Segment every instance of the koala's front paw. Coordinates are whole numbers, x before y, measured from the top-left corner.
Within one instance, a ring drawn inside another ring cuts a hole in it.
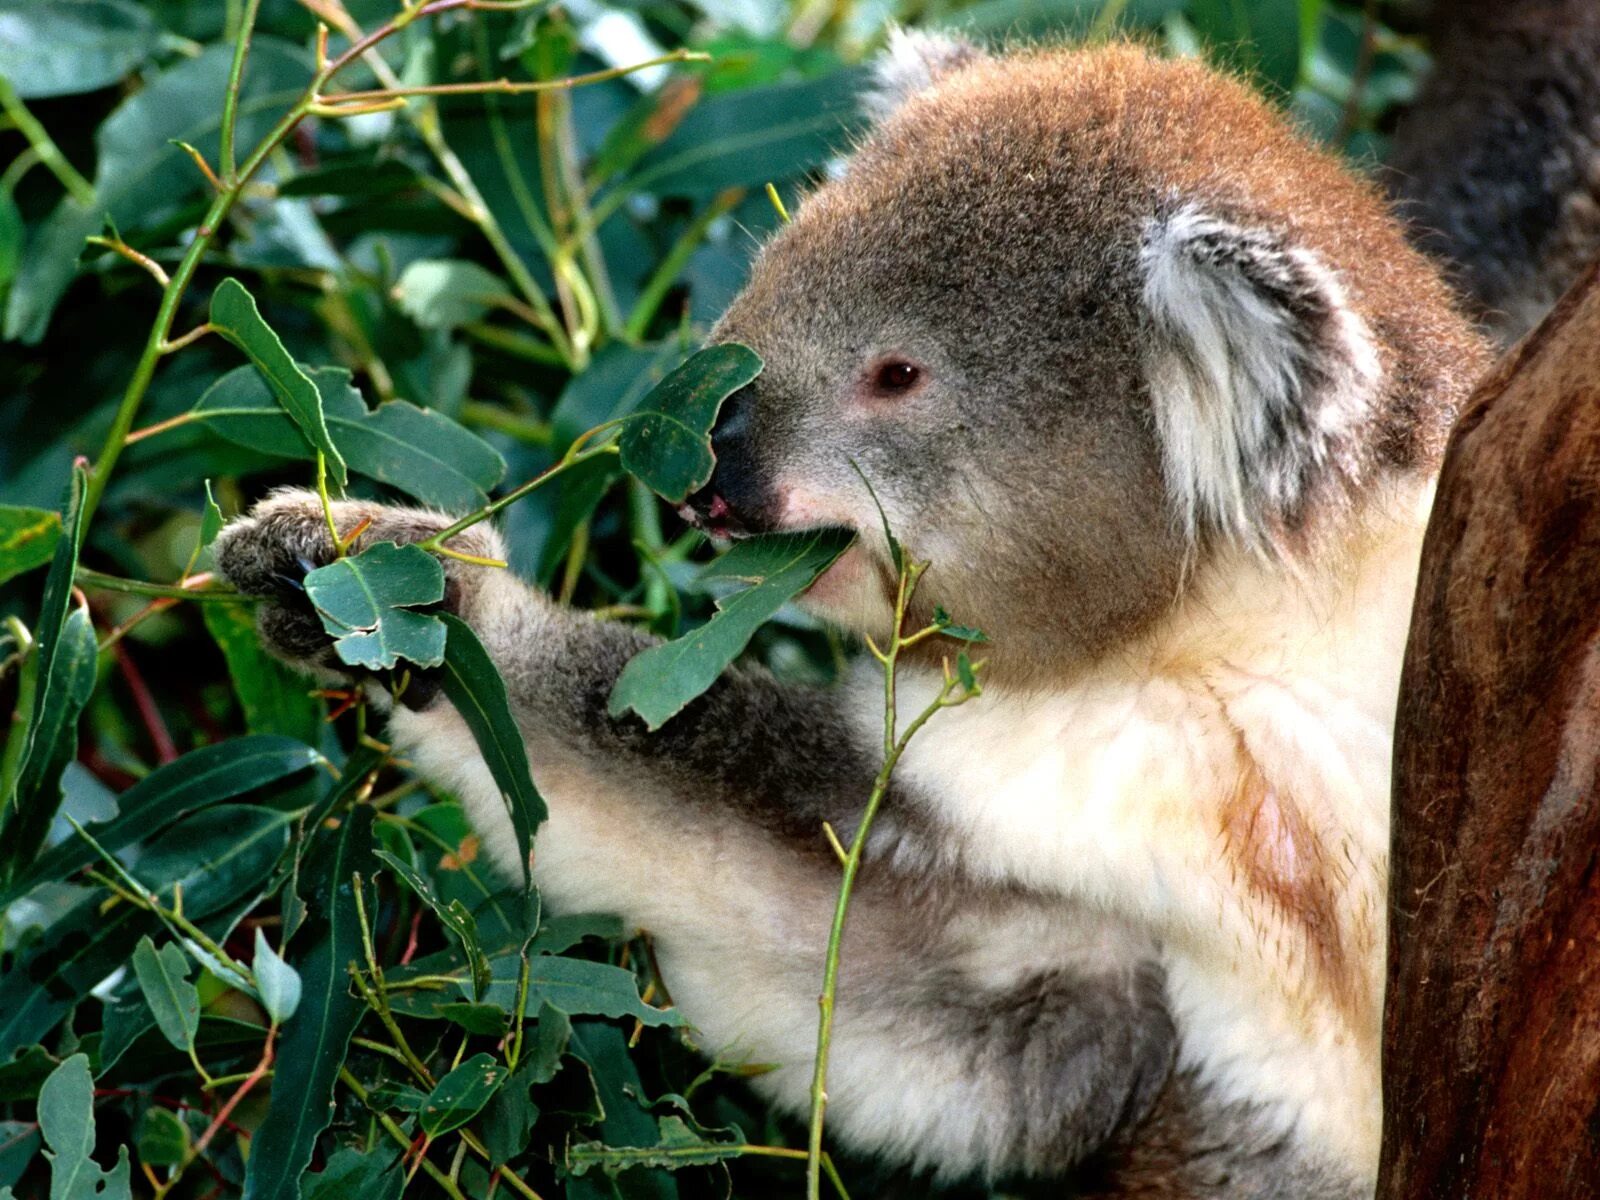
[[[265,599],[258,616],[258,630],[267,649],[282,659],[317,674],[350,677],[353,672],[335,656],[331,640],[305,594],[303,579],[308,572],[334,560],[332,542],[319,497],[309,490],[276,491],[223,529],[215,544],[216,565],[224,577],[241,593]],[[332,504],[333,521],[342,539],[360,530],[347,552],[356,553],[377,542],[413,543],[427,539],[453,522],[451,517],[436,512],[360,501],[337,501]],[[481,558],[503,559],[504,551],[497,534],[485,524],[475,526],[450,540],[450,547]],[[464,600],[472,584],[472,567],[445,557],[446,590],[444,608],[457,613],[465,612]]]

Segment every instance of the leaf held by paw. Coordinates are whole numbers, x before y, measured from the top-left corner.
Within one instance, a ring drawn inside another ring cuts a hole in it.
[[[378,543],[360,554],[343,558],[307,573],[304,583],[307,596],[317,611],[342,662],[370,669],[393,668],[401,658],[421,666],[436,666],[443,662],[447,632],[437,616],[414,611],[415,606],[437,604],[445,595],[444,572],[438,560],[418,546]]]

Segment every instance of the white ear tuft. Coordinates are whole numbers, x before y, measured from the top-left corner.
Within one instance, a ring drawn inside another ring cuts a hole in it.
[[[862,110],[873,122],[883,121],[914,96],[929,89],[942,78],[963,67],[987,57],[979,47],[963,39],[946,34],[906,30],[896,26],[890,32],[887,46],[874,62],[872,82],[859,99]]]
[[[1151,327],[1145,354],[1150,391],[1162,444],[1166,476],[1182,523],[1192,539],[1203,526],[1258,549],[1270,549],[1280,533],[1301,525],[1316,494],[1337,494],[1357,482],[1366,458],[1361,443],[1381,374],[1376,348],[1366,322],[1350,306],[1336,276],[1317,256],[1266,231],[1232,224],[1190,205],[1149,223],[1143,246],[1144,298]]]

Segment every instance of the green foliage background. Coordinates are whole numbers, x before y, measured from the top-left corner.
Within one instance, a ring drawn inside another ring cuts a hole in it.
[[[439,4],[381,45],[382,59],[407,85],[549,80],[628,66],[685,47],[711,57],[542,93],[414,98],[400,110],[309,117],[263,160],[173,309],[172,338],[209,320],[225,330],[159,356],[147,391],[124,403],[162,297],[152,274],[106,241],[174,273],[215,197],[180,141],[217,166],[229,67],[246,0],[0,0],[0,333],[0,711],[11,713],[1,765],[0,906],[0,1184],[22,1197],[87,1197],[108,1163],[107,1195],[327,1197],[511,1193],[579,1198],[799,1194],[801,1130],[764,1112],[742,1080],[761,1064],[702,1060],[653,971],[648,937],[605,916],[539,914],[514,881],[495,878],[455,802],[412,779],[361,706],[315,692],[257,650],[249,605],[201,593],[216,525],[272,485],[313,483],[317,444],[350,468],[350,491],[467,512],[560,460],[584,430],[627,413],[680,360],[740,285],[755,245],[779,222],[766,183],[791,207],[851,139],[861,68],[891,22],[963,28],[991,40],[1097,37],[1128,28],[1177,54],[1203,53],[1250,73],[1317,135],[1370,162],[1427,60],[1399,11],[1324,0],[583,0],[500,12]],[[566,600],[673,636],[712,611],[691,580],[704,545],[610,456],[595,456],[504,512],[513,568]],[[243,160],[311,80],[318,14],[334,26],[332,53],[397,15],[396,0],[264,0],[239,94],[237,156]],[[847,648],[789,609],[755,635],[750,651],[787,678],[829,680]],[[919,1188],[870,1163],[841,1164],[856,1196]],[[71,497],[87,487],[99,504],[78,530]],[[327,434],[309,437],[294,404],[321,410]],[[339,84],[361,90],[384,82],[356,63]],[[303,380],[268,385],[273,361]],[[526,1019],[514,1033],[523,958]]]

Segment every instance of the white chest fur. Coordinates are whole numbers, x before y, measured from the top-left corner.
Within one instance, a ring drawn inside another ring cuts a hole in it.
[[[1405,517],[1364,533],[1335,568],[1291,577],[1276,567],[1238,566],[1139,650],[1047,694],[1009,694],[1000,688],[938,717],[910,748],[899,769],[934,817],[932,856],[974,875],[1074,897],[1136,921],[1161,939],[1185,1060],[1224,1099],[1245,1100],[1344,1162],[1375,1165],[1381,1117],[1378,1069],[1391,738],[1425,497],[1410,496]],[[917,713],[938,681],[906,677],[900,711]]]

